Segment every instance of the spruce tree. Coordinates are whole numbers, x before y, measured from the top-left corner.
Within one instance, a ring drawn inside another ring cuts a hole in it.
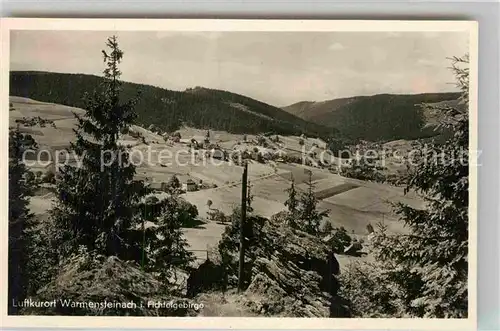
[[[186,269],[190,263],[194,261],[194,256],[188,249],[189,245],[183,234],[182,228],[184,224],[192,224],[194,220],[198,215],[198,211],[195,207],[176,195],[173,195],[160,201],[161,208],[160,215],[155,222],[155,238],[150,240],[149,247],[149,270],[158,273],[159,278],[163,281],[165,285],[171,283],[172,277],[177,280],[177,269]]]
[[[443,145],[434,144],[423,154],[419,164],[409,176],[407,188],[419,191],[427,202],[428,208],[424,210],[419,210],[403,204],[397,204],[397,211],[409,230],[409,235],[391,235],[381,231],[376,232],[374,239],[378,259],[391,271],[391,280],[404,294],[402,308],[403,314],[420,317],[459,318],[467,317],[468,305],[467,283],[468,279],[468,211],[469,175],[468,154],[469,143],[468,92],[468,56],[461,58],[454,58],[452,67],[462,93],[461,103],[464,107],[446,107],[431,105],[426,106],[447,115],[442,125],[452,129],[454,135]]]
[[[299,200],[298,211],[298,217],[301,222],[300,226],[304,231],[312,234],[316,234],[320,232],[320,228],[321,220],[328,215],[328,211],[323,211],[321,212],[317,210],[317,206],[318,202],[319,202],[314,193],[314,185],[312,181],[312,171],[307,171],[308,175],[307,186],[308,186],[307,191],[301,193]]]
[[[73,251],[81,245],[85,246],[90,250],[105,255],[122,255],[128,248],[141,246],[134,240],[127,238],[130,230],[136,226],[138,213],[137,206],[146,192],[143,182],[134,180],[135,166],[130,162],[127,148],[118,143],[120,132],[128,131],[137,116],[134,110],[137,98],[121,103],[120,96],[121,86],[119,64],[122,60],[123,54],[118,45],[116,35],[108,38],[106,44],[109,53],[103,50],[105,64],[104,77],[98,90],[84,97],[86,111],[84,116],[75,115],[77,119],[76,141],[71,143],[71,149],[81,160],[81,167],[66,165],[60,169],[60,180],[57,185],[57,195],[58,201],[52,213],[55,221],[61,232],[59,239],[61,252],[64,255]]]
[[[29,278],[29,271],[27,266],[29,251],[29,244],[28,231],[33,225],[33,215],[29,210],[29,198],[33,195],[36,184],[34,180],[35,176],[28,176],[28,174],[32,174],[27,168],[23,162],[23,153],[27,150],[36,148],[36,144],[31,136],[21,132],[18,127],[9,129],[9,195],[8,218],[8,236],[9,240],[8,253],[8,314],[14,314],[18,311],[12,304],[12,300],[19,301],[23,300],[27,295],[30,283]]]
[[[291,178],[291,183],[289,188],[284,191],[288,194],[288,198],[284,203],[287,207],[290,214],[295,215],[296,215],[298,205],[297,196],[297,191],[295,187],[295,180],[293,176],[293,174]]]
[[[288,194],[288,198],[285,202],[285,206],[288,208],[288,212],[286,216],[286,221],[288,225],[295,229],[299,228],[299,223],[298,221],[299,215],[298,211],[299,203],[297,195],[297,190],[295,187],[295,179],[292,174],[291,182],[289,187],[284,191]]]

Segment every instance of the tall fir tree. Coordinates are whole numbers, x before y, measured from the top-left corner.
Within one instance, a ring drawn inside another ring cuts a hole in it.
[[[391,235],[379,230],[374,238],[378,261],[382,261],[390,271],[390,279],[404,295],[402,299],[402,314],[419,317],[460,318],[467,317],[468,307],[468,239],[469,165],[468,160],[469,138],[468,98],[469,84],[468,55],[462,58],[453,58],[453,69],[458,81],[458,85],[462,92],[461,102],[464,107],[455,108],[432,105],[426,105],[447,115],[442,125],[451,128],[454,134],[444,145],[433,144],[424,153],[420,162],[409,177],[407,189],[413,189],[421,193],[428,205],[428,209],[421,210],[402,204],[397,205],[397,211],[410,231],[408,235]]]
[[[307,191],[301,193],[299,200],[298,211],[298,217],[301,222],[300,226],[304,231],[312,234],[316,234],[320,232],[320,228],[321,220],[328,215],[328,211],[319,211],[317,208],[318,201],[319,202],[314,193],[314,185],[312,179],[312,171],[307,170],[308,177],[307,184]]]
[[[186,224],[192,224],[198,214],[197,208],[184,200],[176,194],[174,194],[158,202],[159,209],[159,214],[155,220],[154,237],[150,238],[148,246],[149,257],[148,270],[158,273],[159,279],[163,281],[164,285],[167,285],[177,281],[177,271],[180,269],[186,269],[194,259],[193,253],[188,250],[189,245],[186,239],[183,235],[182,227]]]
[[[141,199],[147,192],[143,182],[134,180],[135,166],[130,160],[127,148],[118,143],[120,132],[128,132],[136,117],[134,110],[137,98],[121,103],[120,98],[121,86],[119,64],[123,57],[123,53],[119,47],[116,36],[112,36],[105,42],[109,52],[102,51],[106,65],[102,82],[99,90],[85,96],[85,116],[77,116],[76,141],[71,144],[71,150],[80,158],[81,167],[66,165],[60,169],[60,179],[57,184],[57,203],[53,210],[52,214],[58,227],[63,230],[59,239],[61,252],[64,256],[82,245],[90,250],[106,255],[125,256],[128,249],[136,249],[140,244],[131,239],[130,232],[136,225],[138,213],[137,207]]]
[[[22,133],[18,127],[9,129],[9,196],[8,219],[8,236],[9,240],[8,253],[8,313],[13,314],[17,313],[17,308],[12,305],[12,300],[19,301],[24,299],[28,293],[30,284],[29,277],[29,271],[27,267],[29,252],[29,240],[28,236],[29,230],[33,225],[33,215],[29,210],[29,198],[33,195],[33,191],[36,185],[35,178],[31,172],[27,168],[23,161],[25,151],[36,148],[36,143],[30,135]]]
[[[288,199],[287,199],[284,204],[288,209],[288,214],[289,222],[293,223],[295,222],[297,217],[298,217],[297,212],[298,206],[297,191],[295,187],[295,180],[292,173],[291,179],[291,183],[289,188],[284,191],[288,194]]]

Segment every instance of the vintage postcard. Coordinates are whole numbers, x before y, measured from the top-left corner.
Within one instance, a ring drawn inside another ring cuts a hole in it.
[[[394,329],[475,330],[476,316],[477,146],[477,97],[478,25],[471,21],[190,20],[103,19],[17,19],[1,19],[2,134],[7,144],[2,144],[2,205],[2,327],[220,328]]]

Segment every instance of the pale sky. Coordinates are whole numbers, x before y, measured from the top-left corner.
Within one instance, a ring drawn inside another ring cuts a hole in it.
[[[449,68],[450,62],[447,57],[464,55],[468,49],[468,34],[461,32],[116,32],[120,47],[125,52],[121,68],[123,80],[177,90],[198,86],[226,90],[245,95],[276,106],[284,106],[300,101],[320,101],[343,97],[384,93],[415,93],[455,91],[454,78]],[[11,31],[11,70],[34,70],[69,73],[101,74],[104,67],[101,50],[105,49],[104,40],[114,32],[74,31]]]

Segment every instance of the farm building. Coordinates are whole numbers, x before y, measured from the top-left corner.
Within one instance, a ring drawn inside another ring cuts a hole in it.
[[[169,193],[170,190],[169,183],[164,181],[162,182],[157,182],[145,183],[153,190],[159,192]]]

